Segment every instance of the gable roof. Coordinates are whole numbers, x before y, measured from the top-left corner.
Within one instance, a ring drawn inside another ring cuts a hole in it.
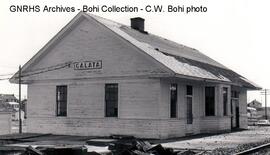
[[[245,87],[249,89],[261,89],[261,87],[242,76],[224,66],[195,49],[182,45],[155,35],[148,33],[143,33],[139,31],[135,30],[128,26],[120,24],[116,22],[107,19],[92,15],[87,14],[94,18],[101,23],[140,49],[145,52],[158,61],[172,70],[176,74],[183,75],[189,77],[225,82]]]
[[[261,106],[263,104],[255,99],[254,100],[248,103],[248,105],[260,105]]]
[[[0,94],[0,101],[4,102],[17,101],[18,99],[13,95],[15,94]]]
[[[70,30],[74,24],[78,23],[81,17],[85,17],[91,20],[95,20],[128,42],[132,44],[158,62],[167,68],[175,74],[172,75],[176,77],[178,76],[188,78],[224,82],[241,86],[251,89],[260,89],[259,86],[251,82],[242,76],[236,73],[210,58],[195,49],[191,48],[185,46],[163,38],[149,33],[142,33],[127,26],[110,20],[86,13],[81,12],[75,17],[52,39],[31,59],[23,66],[22,71],[26,70],[33,63],[39,60],[40,58],[47,50],[49,48],[55,44],[55,42],[64,37],[65,32]],[[13,82],[17,74],[17,72],[10,81]]]

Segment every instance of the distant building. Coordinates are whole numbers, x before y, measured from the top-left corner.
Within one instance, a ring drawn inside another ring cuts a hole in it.
[[[261,118],[261,115],[258,113],[256,108],[251,107],[247,107],[247,111],[248,121],[248,125],[257,125],[258,118],[259,120]]]
[[[256,99],[254,100],[247,104],[249,105],[247,105],[248,107],[257,108],[255,109],[260,108],[262,107],[262,103],[258,101]]]
[[[14,94],[0,94],[0,111],[3,112],[10,112],[12,115],[12,120],[19,120],[19,100],[16,98]],[[25,98],[22,102],[22,109],[21,118],[24,119],[26,118],[26,116],[25,114],[27,101]]]
[[[11,109],[14,109],[18,104],[18,100],[15,96],[14,94],[0,94],[0,111],[4,111],[8,112],[13,110]]]
[[[18,100],[15,96],[14,94],[0,94],[0,103],[14,102],[18,102]]]
[[[7,105],[11,108],[17,111],[19,110],[19,103],[17,102],[7,102]]]
[[[28,132],[78,135],[107,136],[117,134],[148,138],[168,138],[208,132],[218,132],[235,128],[247,128],[247,90],[261,89],[257,85],[200,52],[196,50],[144,31],[144,18],[131,18],[131,27],[124,25],[99,17],[81,12],[29,61],[22,68],[22,83],[28,85],[27,128]],[[9,82],[18,83],[17,73]]]
[[[260,117],[260,119],[264,119],[265,117],[265,107],[259,107],[261,108],[256,108],[257,110],[257,112]],[[267,116],[269,120],[270,118],[270,107],[267,107]]]

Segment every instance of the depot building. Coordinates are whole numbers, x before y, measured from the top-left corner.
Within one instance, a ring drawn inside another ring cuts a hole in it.
[[[96,136],[129,135],[146,138],[169,138],[201,133],[227,131],[233,128],[247,128],[247,90],[260,89],[257,85],[200,52],[196,50],[152,34],[144,29],[144,18],[131,18],[131,27],[99,17],[81,12],[77,15],[53,38],[35,55],[22,67],[22,83],[28,85],[28,107],[27,132]],[[18,83],[18,73],[9,82]]]

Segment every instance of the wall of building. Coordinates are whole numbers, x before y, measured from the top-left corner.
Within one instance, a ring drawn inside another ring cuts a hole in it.
[[[213,84],[200,84],[200,82],[194,82],[179,80],[164,80],[144,78],[139,79],[123,78],[106,80],[101,79],[77,81],[78,80],[66,80],[60,81],[35,83],[28,85],[29,102],[28,111],[29,116],[27,122],[29,132],[34,132],[51,133],[52,131],[57,134],[101,135],[106,136],[113,134],[124,134],[147,138],[160,138],[179,137],[191,134],[195,134],[205,132],[218,132],[232,129],[231,128],[230,93],[231,88],[227,85]],[[105,83],[119,83],[118,118],[108,118],[104,117],[105,113],[105,105],[104,101],[105,91]],[[56,85],[68,85],[68,111],[67,117],[56,117]],[[216,87],[216,116],[205,116],[205,108],[204,87],[210,85]],[[170,94],[169,87],[171,83],[178,83],[178,97],[177,118],[170,118]],[[186,119],[186,85],[193,85],[193,123],[188,125]],[[242,90],[239,97],[240,113],[240,128],[246,128],[246,91]],[[227,105],[228,115],[223,117],[223,105],[222,88],[228,86],[228,103]],[[60,129],[56,131],[52,129]]]
[[[162,74],[168,74],[166,69],[160,65],[160,64],[148,55],[126,41],[95,21],[96,20],[82,19],[81,21],[74,25],[72,30],[65,32],[64,37],[54,43],[39,59],[32,63],[30,67],[26,70],[23,73],[57,65],[68,62],[72,62],[71,66],[62,69],[38,74],[23,78],[23,80],[30,80],[28,81],[41,80],[73,79],[92,78],[103,77],[107,78],[109,77],[132,76],[138,76]],[[102,60],[102,69],[82,70],[74,70],[74,62],[94,61],[97,60]]]
[[[215,132],[226,131],[231,129],[230,94],[230,86],[228,85],[209,83],[205,83],[203,84],[197,81],[179,80],[173,79],[169,80],[165,79],[161,81],[161,104],[160,114],[163,118],[167,118],[168,120],[162,124],[161,128],[163,132],[165,137],[179,137],[191,134],[196,134],[204,132]],[[205,86],[215,86],[215,116],[205,116],[205,103],[204,90]],[[169,87],[171,83],[178,83],[178,103],[177,101],[178,106],[177,113],[178,113],[177,118],[170,118],[170,96]],[[187,124],[187,110],[186,112],[187,107],[186,102],[186,85],[190,85],[193,86],[193,101],[192,105],[193,117],[193,124]],[[228,98],[227,109],[228,115],[223,117],[223,97],[222,93],[223,87],[228,87]],[[163,129],[162,126],[167,126]]]
[[[28,103],[27,110],[28,114],[27,127],[29,132],[34,132],[64,134],[97,135],[107,136],[113,134],[131,134],[135,136],[147,138],[158,138],[179,137],[188,134],[194,134],[202,132],[215,132],[218,130],[226,130],[230,129],[230,104],[228,101],[228,116],[223,116],[223,104],[222,87],[227,86],[230,97],[230,86],[216,83],[210,83],[203,81],[194,81],[174,78],[174,79],[165,78],[160,80],[152,77],[168,77],[171,72],[144,53],[94,20],[86,18],[81,20],[77,23],[51,46],[47,50],[41,57],[31,64],[25,72],[36,70],[56,65],[67,62],[73,62],[69,67],[60,70],[56,70],[23,78],[28,82]],[[118,118],[110,118],[104,117],[105,113],[105,83],[118,83],[119,92],[118,103]],[[56,85],[68,85],[68,90],[67,117],[56,117]],[[205,117],[205,103],[204,91],[205,86],[215,86],[215,116]],[[177,118],[170,118],[170,93],[169,88],[171,83],[178,83]],[[186,85],[193,85],[193,102],[192,106],[193,116],[193,124],[187,125]],[[73,64],[75,62],[94,61],[97,60],[102,60],[102,69],[75,70]],[[245,126],[245,110],[246,95],[244,90],[240,95],[241,113],[241,127]]]
[[[0,135],[9,134],[11,133],[11,113],[7,112],[0,112]]]
[[[245,89],[241,89],[239,95],[239,105],[240,125],[239,123],[240,128],[247,129],[248,125],[247,120],[247,90]]]
[[[69,81],[58,83],[39,83],[28,85],[28,115],[27,124],[28,132],[54,133],[57,134],[71,134],[92,135],[98,135],[107,136],[113,134],[130,134],[142,137],[155,138],[159,137],[159,130],[157,130],[160,123],[158,112],[158,108],[160,88],[160,84],[159,80],[149,79],[128,79],[124,80],[117,80],[73,81]],[[105,83],[119,83],[118,118],[111,118],[105,117],[105,105],[104,101],[105,91]],[[56,85],[64,85],[62,84],[68,85],[68,101],[67,105],[68,109],[67,113],[67,117],[56,117]]]

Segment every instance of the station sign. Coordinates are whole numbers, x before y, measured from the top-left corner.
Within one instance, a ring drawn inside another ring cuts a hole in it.
[[[74,70],[89,70],[98,69],[102,69],[102,60],[97,60],[93,61],[88,61],[74,62]]]

